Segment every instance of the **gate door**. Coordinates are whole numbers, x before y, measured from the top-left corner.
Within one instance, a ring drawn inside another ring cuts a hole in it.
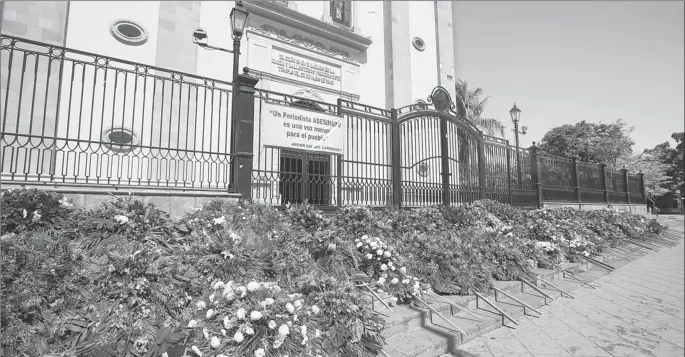
[[[415,104],[398,110],[397,125],[399,135],[394,137],[399,141],[399,154],[393,156],[399,160],[400,192],[400,205],[408,207],[459,204],[470,202],[482,198],[482,177],[484,170],[482,133],[468,121],[458,118],[454,110],[454,106],[446,90],[441,87],[436,87],[426,103]]]

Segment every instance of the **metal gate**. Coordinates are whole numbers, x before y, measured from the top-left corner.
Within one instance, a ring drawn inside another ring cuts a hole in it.
[[[393,153],[394,157],[396,178],[400,183],[395,198],[402,206],[409,207],[416,206],[453,205],[471,202],[483,198],[485,194],[484,175],[484,149],[482,133],[468,121],[457,116],[455,106],[446,90],[441,87],[436,87],[426,101],[396,110],[394,142]]]

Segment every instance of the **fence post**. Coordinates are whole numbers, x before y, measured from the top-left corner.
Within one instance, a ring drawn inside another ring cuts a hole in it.
[[[342,177],[343,164],[342,166],[343,154],[337,156],[336,169],[336,179],[337,183],[336,188],[336,202],[338,207],[342,207]],[[342,109],[342,99],[338,97],[337,102],[337,116],[343,116]]]
[[[602,187],[604,199],[605,203],[609,204],[609,198],[606,180],[606,164],[602,163],[600,165],[599,163],[600,171],[600,179]]]
[[[640,193],[642,196],[642,203],[646,205],[647,201],[646,197],[644,181],[644,174],[640,171],[638,173],[640,189]]]
[[[542,185],[540,181],[540,171],[538,163],[538,148],[533,141],[533,145],[529,148],[530,156],[531,174],[532,188],[536,190],[537,208],[542,208]]]
[[[577,202],[580,203],[581,201],[581,196],[579,179],[578,162],[578,158],[579,157],[575,156],[572,159],[572,171],[571,175],[572,185],[574,187],[575,191],[575,197]]]
[[[508,200],[510,205],[512,205],[513,201],[513,197],[511,179],[512,181],[511,174],[511,151],[508,141],[507,143],[506,152],[507,152],[506,156],[507,174],[507,178]]]
[[[397,110],[392,108],[391,113],[391,133],[392,131],[391,142],[392,157],[391,161],[392,175],[393,199],[393,204],[398,208],[402,207],[401,166],[400,159],[401,161],[400,128],[397,116]]]
[[[259,79],[248,74],[246,67],[243,74],[239,74],[234,80],[233,85],[233,117],[231,121],[234,126],[231,148],[232,162],[232,186],[241,196],[242,200],[252,200],[252,192],[253,149],[254,141],[254,100],[255,87]]]
[[[481,134],[479,139],[478,148],[478,156],[479,164],[478,162],[479,176],[479,185],[480,183],[479,195],[481,200],[486,198],[486,171],[484,139],[483,135]]]
[[[623,174],[624,184],[624,190],[626,199],[626,203],[630,204],[630,194],[628,176],[628,171],[624,166],[621,170],[622,176]]]

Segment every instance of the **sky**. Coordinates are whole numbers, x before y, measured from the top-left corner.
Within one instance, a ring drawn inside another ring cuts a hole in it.
[[[574,1],[459,1],[455,5],[458,12],[456,45],[458,52],[455,66],[456,76],[467,81],[470,86],[482,88],[485,96],[490,97],[484,116],[501,120],[510,130],[513,126],[508,112],[515,102],[521,110],[520,125],[528,125],[528,133],[521,137],[521,145],[526,147],[539,140],[553,127],[585,120],[592,122],[612,122],[620,118],[635,128],[632,137],[635,142],[634,150],[638,152],[666,141],[676,144],[670,137],[671,133],[684,130],[685,113],[684,26],[685,3],[681,1]],[[507,137],[513,142],[513,132],[508,132]]]

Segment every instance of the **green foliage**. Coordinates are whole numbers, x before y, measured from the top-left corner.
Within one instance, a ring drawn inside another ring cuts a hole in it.
[[[488,135],[497,135],[504,136],[505,125],[497,119],[483,117],[483,113],[487,104],[489,97],[481,98],[484,91],[480,88],[473,89],[469,88],[468,83],[460,78],[455,85],[455,96],[454,101],[456,105],[458,114],[463,118],[467,120],[482,130]]]
[[[408,304],[428,289],[444,294],[466,294],[490,289],[493,280],[511,280],[532,274],[529,260],[550,268],[560,264],[560,258],[593,255],[629,236],[635,239],[663,230],[656,221],[618,211],[537,210],[528,212],[487,200],[459,207],[435,207],[412,210],[371,210],[365,207],[347,207],[328,217],[310,206],[294,206],[283,212],[262,204],[213,201],[175,223],[165,212],[132,197],[120,198],[89,211],[72,208],[60,195],[33,190],[5,192],[1,202],[9,217],[2,240],[2,289],[0,341],[4,350],[16,355],[113,356],[155,356],[179,348],[191,355],[201,353],[271,357],[280,355],[377,356],[385,343],[381,335],[382,319],[371,309],[367,292],[390,295],[392,303]],[[39,220],[23,218],[23,210],[42,212]],[[289,325],[289,334],[278,333],[278,326]]]
[[[579,157],[581,161],[598,164],[603,163],[607,164],[610,169],[618,169],[616,165],[619,158],[631,155],[634,142],[630,137],[633,128],[627,126],[623,120],[619,119],[612,123],[590,123],[583,121],[572,125],[568,124],[550,129],[540,141],[539,146],[542,151],[552,155],[567,157]]]
[[[15,233],[34,230],[52,225],[62,215],[66,215],[72,210],[72,206],[61,194],[35,189],[27,190],[8,190],[2,192],[2,211],[0,223],[0,231],[2,234]]]

